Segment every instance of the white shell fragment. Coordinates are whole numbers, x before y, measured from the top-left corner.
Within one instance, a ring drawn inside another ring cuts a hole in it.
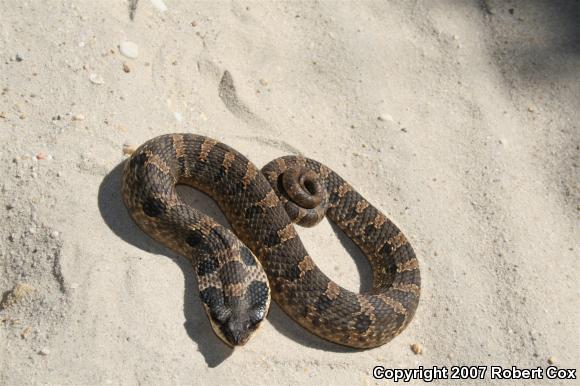
[[[120,49],[120,53],[125,56],[133,59],[138,57],[139,51],[138,45],[136,43],[129,41],[124,41],[120,43],[119,47]]]
[[[161,12],[165,12],[167,9],[167,7],[163,0],[150,0],[151,4]]]
[[[89,80],[94,84],[99,84],[99,85],[104,83],[104,79],[99,75],[94,73],[91,73],[89,76]]]

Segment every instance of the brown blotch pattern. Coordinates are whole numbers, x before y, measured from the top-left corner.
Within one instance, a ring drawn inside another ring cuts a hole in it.
[[[288,225],[278,231],[277,233],[282,243],[283,242],[287,241],[297,236],[295,229],[293,225],[294,224],[288,224]]]
[[[401,263],[397,264],[397,272],[402,273],[400,272],[411,271],[417,269],[418,269],[418,260],[414,258],[409,260],[408,260]]]
[[[201,145],[201,149],[200,153],[199,158],[202,161],[206,161],[208,156],[213,147],[219,142],[215,140],[210,138],[206,138]]]
[[[335,283],[331,281],[327,284],[327,286],[325,292],[325,294],[329,299],[334,300],[339,297],[340,291],[340,287]]]
[[[345,196],[346,194],[347,193],[352,190],[351,186],[349,184],[345,182],[338,188],[338,194],[341,198]]]
[[[242,179],[242,183],[245,189],[247,187],[256,176],[258,172],[257,168],[249,161],[246,167],[246,172],[243,178]]]
[[[226,172],[228,171],[236,157],[234,153],[232,152],[226,152],[224,156],[224,158],[222,164],[223,167]]]
[[[391,246],[392,250],[391,254],[403,245],[407,243],[407,240],[403,233],[398,233],[397,235],[389,239],[387,243]]]
[[[369,207],[369,203],[367,201],[363,200],[360,201],[356,203],[355,211],[359,214],[362,213],[365,209]]]

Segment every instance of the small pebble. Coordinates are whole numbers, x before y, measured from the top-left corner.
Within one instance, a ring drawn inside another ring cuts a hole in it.
[[[25,113],[21,113],[19,116],[19,118],[23,120],[24,119],[26,118],[26,114]]]
[[[134,59],[138,57],[139,51],[138,45],[136,43],[129,41],[124,41],[120,43],[119,48],[121,54],[129,58],[130,58]]]
[[[122,150],[124,155],[130,155],[135,152],[136,148],[132,145],[128,143],[124,143],[123,146]]]
[[[23,60],[23,58],[18,54],[16,54],[15,59],[16,62],[22,62]]]
[[[262,86],[267,86],[268,84],[267,80],[263,79],[260,79],[259,82]]]
[[[0,118],[6,118],[6,112],[2,111],[0,113]]]
[[[191,23],[192,27],[196,27],[198,25],[196,21],[192,21]]]
[[[410,346],[410,347],[413,352],[417,355],[422,354],[423,349],[421,345],[417,343],[415,343]]]
[[[45,356],[50,354],[50,352],[49,348],[45,347],[44,347],[39,350],[39,354]]]
[[[72,120],[75,121],[83,121],[85,118],[86,117],[82,114],[75,114],[74,116],[73,114]]]
[[[380,121],[394,122],[392,121],[394,121],[393,117],[389,114],[380,114],[377,119]]]
[[[124,72],[127,73],[128,73],[132,70],[131,69],[127,63],[123,63],[123,67],[122,67]]]
[[[55,230],[51,232],[50,235],[51,238],[55,239],[59,237],[59,232]]]
[[[35,158],[38,160],[42,160],[46,159],[46,157],[44,153],[40,152],[36,154]]]
[[[35,290],[35,288],[28,284],[23,282],[19,282],[9,292],[5,294],[0,304],[0,310],[4,310],[9,308],[18,303],[22,302],[26,298],[30,296]]]
[[[555,357],[551,356],[547,359],[547,362],[552,365],[556,363],[556,361]]]
[[[528,109],[528,111],[533,113],[534,112],[537,110],[532,106],[529,106]]]
[[[22,339],[26,339],[29,333],[31,332],[32,328],[29,326],[27,326],[21,333],[20,335]]]
[[[101,85],[99,84],[104,84],[104,80],[100,75],[93,73],[92,72],[89,76],[89,81],[90,79],[91,83]]]

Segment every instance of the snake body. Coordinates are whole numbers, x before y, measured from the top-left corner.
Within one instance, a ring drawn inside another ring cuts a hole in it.
[[[326,340],[350,347],[369,348],[384,344],[400,333],[413,318],[420,296],[420,277],[418,261],[412,248],[397,226],[367,201],[334,171],[316,161],[300,156],[288,156],[276,159],[260,170],[244,156],[230,147],[213,139],[193,134],[168,134],[149,140],[134,152],[125,166],[122,185],[123,198],[131,216],[142,230],[179,254],[190,258],[196,270],[201,298],[213,328],[217,335],[230,345],[244,344],[266,317],[271,296],[290,317],[309,331]],[[355,243],[369,260],[373,274],[373,289],[367,293],[354,293],[339,286],[325,275],[315,264],[297,235],[292,222],[310,226],[325,216],[339,226]],[[227,218],[235,234],[202,213],[184,203],[175,191],[175,184],[186,184],[202,191],[215,200]]]

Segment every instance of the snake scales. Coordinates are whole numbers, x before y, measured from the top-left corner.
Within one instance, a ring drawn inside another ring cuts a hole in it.
[[[122,185],[123,198],[131,216],[142,230],[179,254],[190,258],[196,271],[201,298],[214,332],[226,343],[232,346],[244,344],[266,317],[271,296],[289,316],[309,331],[325,339],[342,345],[359,348],[375,347],[386,343],[402,331],[412,319],[418,304],[420,293],[420,276],[417,259],[406,238],[394,224],[362,197],[336,173],[316,161],[298,156],[283,157],[270,162],[261,171],[237,151],[213,139],[193,134],[168,134],[149,140],[134,152],[125,166]],[[318,269],[297,235],[291,221],[308,226],[316,224],[325,215],[345,232],[365,254],[371,264],[373,275],[373,289],[368,293],[357,294],[340,287]],[[175,191],[175,184],[186,184],[202,191],[215,200],[228,219],[236,235],[212,219],[184,203]]]

